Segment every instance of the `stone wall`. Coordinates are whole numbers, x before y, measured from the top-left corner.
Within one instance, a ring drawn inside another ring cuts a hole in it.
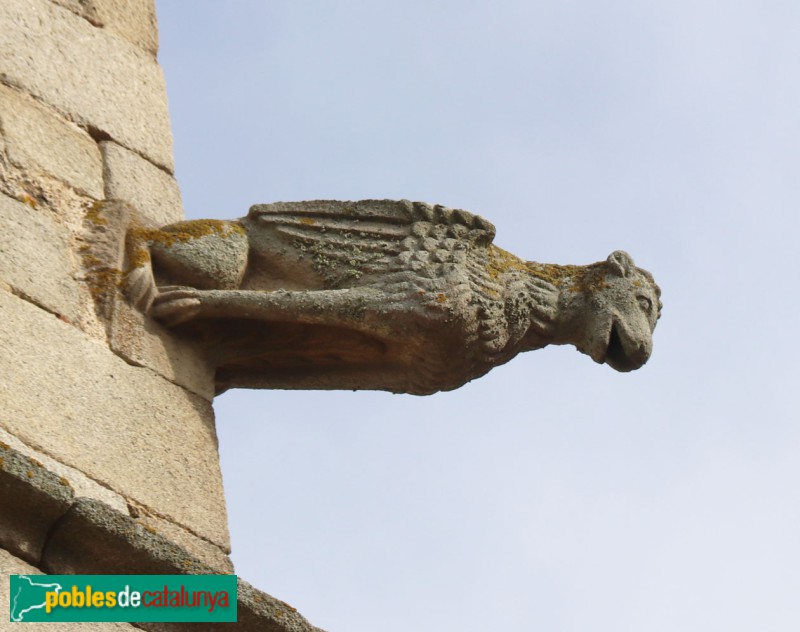
[[[158,44],[154,0],[3,0],[0,4],[0,468],[0,570],[3,574],[30,572],[231,572],[230,549],[212,405],[213,373],[198,351],[130,308],[118,291],[124,262],[124,234],[130,222],[156,226],[183,219],[180,193],[173,175],[172,143],[164,79],[156,58]],[[244,618],[277,616],[289,607],[245,586],[252,599]],[[300,630],[311,629],[299,615],[283,616]],[[109,624],[91,629],[125,629],[131,626]],[[0,609],[0,629],[8,625],[6,611]],[[7,586],[0,586],[0,601],[5,601]]]

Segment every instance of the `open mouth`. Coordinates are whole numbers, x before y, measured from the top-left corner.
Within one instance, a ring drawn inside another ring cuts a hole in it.
[[[624,372],[630,371],[639,368],[640,364],[631,359],[626,352],[615,321],[611,328],[606,356],[606,363],[616,370]]]

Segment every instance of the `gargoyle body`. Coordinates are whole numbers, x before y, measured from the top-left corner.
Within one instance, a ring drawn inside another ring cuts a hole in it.
[[[229,388],[372,389],[423,395],[456,388],[523,352],[554,344],[572,344],[596,361],[625,372],[641,367],[652,353],[652,333],[660,312],[660,291],[649,273],[636,267],[628,254],[617,250],[605,261],[585,266],[562,266],[524,261],[493,245],[495,230],[491,223],[465,211],[407,201],[370,200],[358,202],[324,201],[254,205],[244,219],[232,221],[200,220],[177,223],[158,230],[133,229],[128,233],[128,298],[144,312],[203,344],[217,368],[217,387],[220,392]]]

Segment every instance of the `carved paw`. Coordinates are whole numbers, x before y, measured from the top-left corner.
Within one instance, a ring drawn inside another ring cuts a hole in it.
[[[150,266],[141,266],[133,269],[127,274],[125,281],[125,294],[132,305],[141,312],[147,314],[157,294],[157,289],[154,282]]]
[[[150,316],[160,321],[167,327],[173,327],[192,319],[196,317],[201,311],[201,300],[202,290],[179,286],[167,286],[159,288],[159,293],[153,301],[150,312]]]

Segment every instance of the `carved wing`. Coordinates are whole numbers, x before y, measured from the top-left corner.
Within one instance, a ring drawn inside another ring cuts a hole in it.
[[[418,202],[383,200],[365,200],[356,202],[322,201],[279,203],[252,206],[248,215],[248,220],[271,224],[272,229],[299,249],[309,254],[317,270],[322,273],[330,287],[338,287],[352,283],[362,276],[374,274],[389,275],[383,280],[388,283],[401,281],[396,275],[410,272],[424,278],[442,278],[448,276],[448,270],[465,262],[466,252],[475,247],[487,248],[494,238],[495,228],[490,222],[469,212]]]

